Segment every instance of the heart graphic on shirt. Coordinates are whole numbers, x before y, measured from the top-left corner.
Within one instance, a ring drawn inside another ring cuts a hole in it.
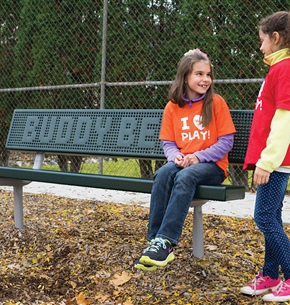
[[[196,127],[200,130],[204,129],[204,128],[201,122],[202,118],[203,117],[199,115],[195,115],[193,119],[193,122]]]

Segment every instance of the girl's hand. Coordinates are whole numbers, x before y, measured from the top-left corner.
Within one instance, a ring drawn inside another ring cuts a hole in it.
[[[187,165],[185,166],[184,167],[192,166],[191,165],[197,164],[199,163],[199,159],[193,154],[189,154],[185,156],[184,159],[184,163]]]
[[[181,167],[185,167],[181,165],[184,163],[183,162],[183,158],[185,158],[183,156],[178,154],[177,156],[176,154],[175,161],[176,166]]]
[[[268,183],[270,174],[269,172],[262,169],[258,167],[257,166],[254,172],[254,185],[259,185]]]
[[[175,159],[175,164],[178,166],[183,168],[188,167],[194,164],[198,164],[199,163],[199,159],[193,154],[189,154],[184,157],[177,155]]]

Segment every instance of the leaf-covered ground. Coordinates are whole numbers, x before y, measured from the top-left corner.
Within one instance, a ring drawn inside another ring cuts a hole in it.
[[[11,192],[1,190],[0,215],[0,248],[1,252],[0,275],[0,304],[18,305],[22,304],[81,305],[93,304],[112,305],[146,305],[151,304],[214,305],[255,305],[264,304],[260,297],[250,297],[239,294],[239,287],[251,279],[261,265],[263,258],[263,238],[252,219],[242,219],[218,216],[204,215],[204,221],[206,253],[203,259],[197,260],[192,257],[192,213],[188,214],[179,246],[175,249],[176,259],[166,267],[150,273],[134,270],[134,262],[147,245],[146,238],[148,215],[148,209],[143,207],[84,200],[80,200],[51,196],[25,194],[25,230],[14,229],[13,212],[13,197]],[[290,226],[287,230],[290,237]]]

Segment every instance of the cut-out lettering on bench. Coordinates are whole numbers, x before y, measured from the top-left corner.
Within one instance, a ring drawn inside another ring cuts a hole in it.
[[[131,117],[121,116],[117,117],[111,116],[59,116],[37,115],[35,116],[27,116],[26,118],[22,141],[26,143],[52,144],[67,145],[78,145],[103,146],[109,143],[119,147],[126,147],[133,146],[149,148],[154,148],[159,142],[158,135],[159,137],[160,117]]]

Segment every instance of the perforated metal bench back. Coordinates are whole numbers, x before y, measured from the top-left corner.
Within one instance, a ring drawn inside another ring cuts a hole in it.
[[[6,144],[6,149],[29,151],[39,151],[55,153],[84,154],[82,155],[98,155],[141,158],[165,159],[159,137],[159,132],[162,119],[163,110],[70,110],[48,109],[40,110],[23,110],[19,109],[14,111]],[[252,116],[252,112],[238,111],[231,111],[237,131],[234,150],[230,154],[230,162],[242,163],[244,159]]]
[[[229,156],[229,162],[232,163],[243,163],[244,161],[245,156],[248,144],[248,142],[253,115],[253,111],[249,110],[231,110],[231,114],[236,130],[234,145],[233,149],[230,151]]]
[[[145,155],[149,158],[164,158],[160,140],[158,139],[160,126],[162,117],[162,110],[143,110],[141,111],[133,110],[53,110],[15,110],[11,124],[6,146],[8,149],[49,152],[78,154],[99,155],[117,156],[140,157]]]

